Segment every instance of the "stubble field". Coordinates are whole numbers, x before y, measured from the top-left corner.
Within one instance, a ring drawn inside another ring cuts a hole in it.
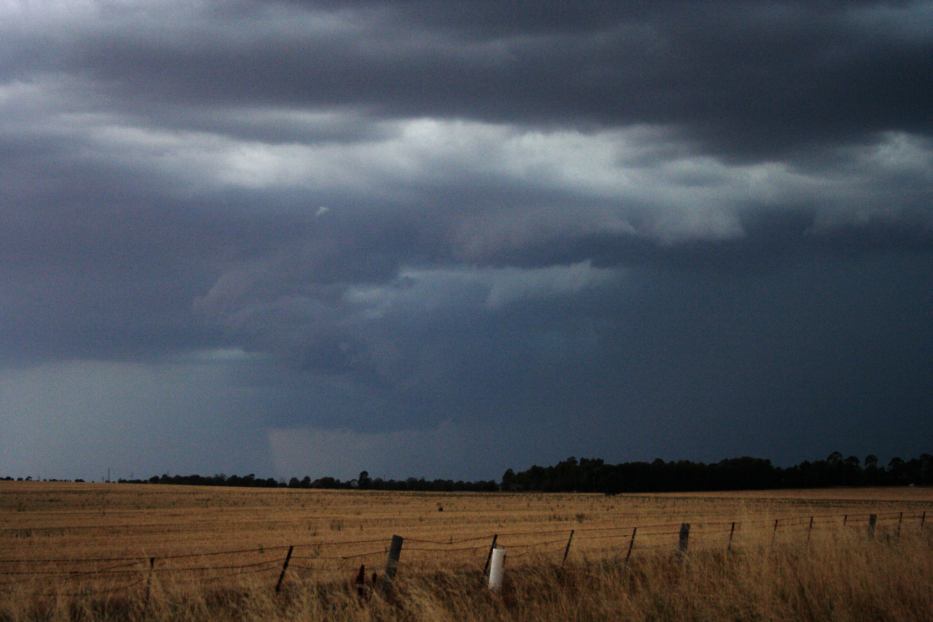
[[[411,493],[14,482],[0,482],[0,619],[399,619],[717,619],[928,619],[933,609],[931,526],[921,524],[933,506],[933,490],[909,488],[640,495]],[[499,595],[484,589],[482,573],[493,535],[506,551],[506,587]],[[404,537],[398,576],[390,588],[382,578],[389,541],[394,533]],[[687,556],[677,554],[681,524],[690,523]],[[352,580],[365,564],[367,580],[361,597]],[[878,515],[874,539],[868,537],[869,514]],[[281,571],[290,547],[292,551],[284,577]]]

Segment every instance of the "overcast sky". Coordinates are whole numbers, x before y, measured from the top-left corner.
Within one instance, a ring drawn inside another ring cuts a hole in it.
[[[194,472],[356,476],[498,478],[505,469],[584,455],[612,461],[759,456],[784,464],[841,453],[912,457],[933,446],[933,2],[418,2],[0,1],[0,475],[93,478]]]

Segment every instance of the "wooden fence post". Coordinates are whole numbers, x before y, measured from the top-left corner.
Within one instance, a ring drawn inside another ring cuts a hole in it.
[[[735,524],[734,520],[731,524],[727,546],[727,553],[731,554],[732,550],[733,540],[735,528]]]
[[[355,582],[358,596],[362,598],[365,594],[365,565],[361,563]]]
[[[874,538],[877,520],[877,514],[870,514],[868,524],[868,533],[869,537]]]
[[[772,548],[774,544],[775,543],[777,531],[778,531],[779,519],[775,519],[773,529],[770,545]]]
[[[846,513],[843,518],[843,526],[844,528],[847,524],[847,520],[848,516]]]
[[[497,539],[497,534],[494,534],[491,543],[489,551],[484,565],[483,572],[483,576],[487,577],[489,572],[489,568],[493,552],[496,547]]]
[[[633,528],[632,533],[630,537],[630,541],[624,561],[622,571],[624,575],[625,570],[626,571],[633,549],[637,532],[637,526]]]
[[[151,588],[152,578],[154,570],[156,559],[155,557],[149,557],[149,571],[147,579],[145,596],[144,603],[144,607],[148,608],[151,592]]]
[[[899,513],[897,528],[896,533],[898,539],[900,539],[901,534],[901,530],[903,518],[903,512]]]
[[[393,534],[387,558],[385,573],[387,579],[391,580],[395,577],[403,544],[403,537]]]
[[[679,531],[678,552],[680,555],[685,556],[688,551],[690,527],[690,523],[682,523]]]
[[[814,523],[814,518],[815,517],[811,516],[809,522],[809,523],[806,542],[809,547],[809,544],[811,539],[811,535]]]
[[[281,571],[275,588],[275,592],[279,593],[283,584],[285,576],[292,554],[294,546],[290,545],[283,563],[283,566]]]
[[[574,535],[575,530],[571,529],[569,536],[564,552],[561,564],[562,567],[568,556],[571,545]]]
[[[921,516],[920,529],[921,533],[923,531],[925,522],[926,515],[926,511],[923,511]]]

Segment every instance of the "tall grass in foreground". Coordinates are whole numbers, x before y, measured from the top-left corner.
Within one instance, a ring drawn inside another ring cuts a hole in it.
[[[637,551],[627,569],[620,560],[577,561],[564,567],[542,560],[523,561],[522,565],[506,563],[506,584],[500,595],[488,592],[480,572],[473,569],[418,575],[405,573],[404,561],[393,585],[368,585],[366,596],[360,597],[349,579],[339,584],[291,580],[281,594],[274,593],[266,579],[215,585],[155,584],[147,607],[144,603],[144,590],[109,597],[39,596],[25,592],[2,597],[0,620],[390,620],[814,620],[933,620],[933,529],[923,534],[906,534],[901,538],[867,539],[862,531],[821,533],[808,544],[790,543],[769,548],[767,542],[743,548],[728,556],[724,551],[696,551],[683,560],[669,551]]]

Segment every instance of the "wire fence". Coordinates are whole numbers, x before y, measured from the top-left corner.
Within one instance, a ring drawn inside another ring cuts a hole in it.
[[[61,596],[97,596],[128,593],[145,588],[147,601],[153,582],[170,585],[212,584],[221,581],[278,579],[275,584],[277,592],[286,580],[341,575],[348,576],[360,566],[375,565],[394,553],[396,567],[403,550],[405,562],[414,572],[446,568],[481,568],[488,563],[492,547],[508,549],[509,559],[539,557],[564,564],[572,554],[587,559],[611,559],[661,551],[685,553],[700,550],[731,550],[753,544],[772,546],[793,542],[810,542],[813,533],[861,530],[867,537],[897,539],[911,531],[923,534],[928,511],[879,513],[790,515],[765,518],[600,526],[579,526],[570,530],[517,530],[446,539],[399,538],[399,550],[393,550],[389,538],[308,542],[299,544],[170,553],[156,556],[135,555],[88,557],[0,557],[0,596],[27,590],[34,595]]]

